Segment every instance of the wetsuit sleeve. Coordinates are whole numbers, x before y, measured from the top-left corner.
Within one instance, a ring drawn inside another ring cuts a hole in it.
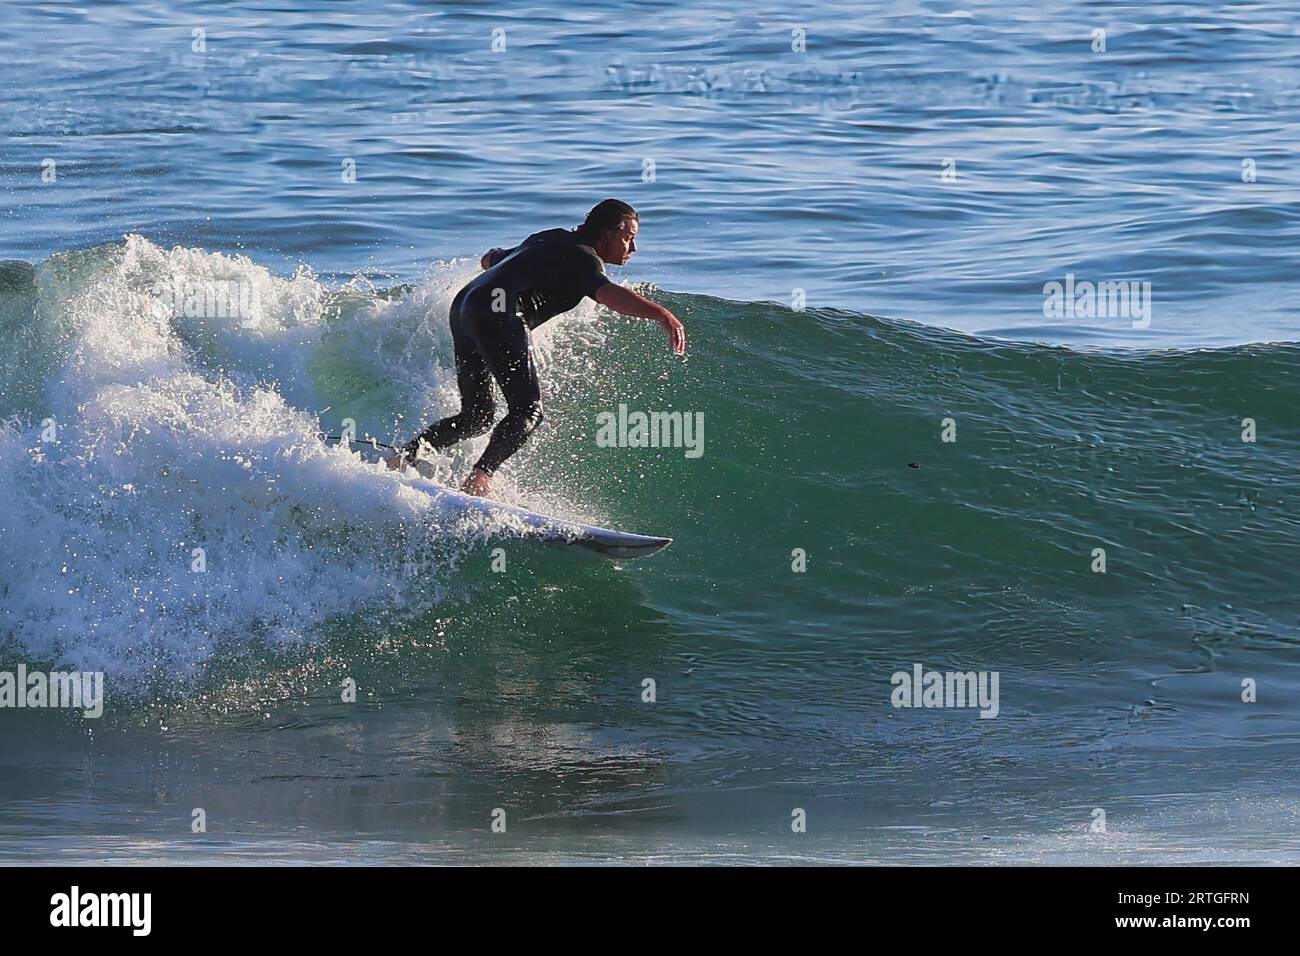
[[[494,266],[510,255],[522,248],[538,241],[540,237],[545,237],[545,232],[532,234],[515,247],[502,250],[499,254],[492,257],[489,267]]]
[[[576,288],[584,295],[594,299],[600,288],[611,281],[605,274],[603,264],[598,257],[588,253],[579,251],[581,258],[575,279]]]

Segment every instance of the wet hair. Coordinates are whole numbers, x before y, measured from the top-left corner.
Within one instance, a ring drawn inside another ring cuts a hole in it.
[[[575,230],[581,239],[591,242],[599,240],[605,233],[620,226],[624,220],[631,219],[639,221],[639,215],[633,207],[617,199],[605,199],[591,209],[583,223]]]

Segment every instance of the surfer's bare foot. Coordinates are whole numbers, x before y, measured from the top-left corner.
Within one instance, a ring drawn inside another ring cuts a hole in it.
[[[403,454],[399,452],[386,460],[387,468],[395,470],[400,469],[402,464]]]
[[[460,489],[468,494],[480,497],[491,497],[490,475],[476,467],[465,480]]]

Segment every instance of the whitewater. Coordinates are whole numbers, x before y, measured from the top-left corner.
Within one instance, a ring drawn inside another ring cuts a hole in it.
[[[439,516],[424,500],[347,450],[328,447],[320,438],[346,421],[354,432],[391,440],[400,428],[453,411],[457,403],[445,313],[450,293],[472,273],[467,263],[441,265],[415,290],[388,300],[361,286],[328,290],[305,269],[280,279],[247,259],[178,248],[164,250],[136,235],[121,244],[53,258],[38,269],[12,269],[6,293],[8,354],[0,436],[0,494],[6,502],[0,572],[6,582],[4,629],[34,658],[112,674],[119,682],[190,676],[216,649],[253,632],[269,643],[298,642],[331,617],[372,606],[428,608],[463,548],[492,530],[509,535],[511,527],[476,516]],[[161,290],[232,280],[256,290],[257,315],[189,315]],[[601,335],[590,309],[567,320],[561,339],[594,349]],[[443,458],[444,484],[471,451]],[[566,517],[591,518],[551,495]],[[554,332],[539,335],[538,351],[547,355]]]

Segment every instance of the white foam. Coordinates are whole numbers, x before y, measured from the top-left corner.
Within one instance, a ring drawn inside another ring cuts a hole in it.
[[[471,261],[435,266],[409,295],[383,302],[363,282],[329,291],[306,268],[282,279],[246,259],[187,249],[164,250],[138,236],[98,251],[99,262],[49,265],[41,290],[41,314],[62,326],[62,351],[47,390],[48,413],[0,427],[0,579],[4,584],[0,631],[16,639],[30,659],[107,673],[121,684],[192,677],[221,645],[256,638],[273,644],[311,640],[323,621],[383,604],[419,610],[439,601],[450,568],[482,535],[481,521],[461,527],[431,508],[428,500],[343,449],[326,447],[316,437],[321,421],[313,412],[336,391],[320,368],[333,352],[360,384],[340,386],[357,418],[381,429],[402,414],[407,427],[458,408],[446,309],[454,292],[477,268]],[[246,318],[188,318],[169,313],[148,290],[156,281],[232,278],[253,284],[261,313],[251,329]],[[538,351],[548,355],[565,336],[595,336],[590,305],[564,330],[555,322],[536,335]],[[487,439],[440,462],[449,479]],[[43,442],[41,421],[50,416],[57,423],[57,442]],[[206,572],[193,570],[198,548],[206,554]],[[349,307],[331,315],[331,295]]]

